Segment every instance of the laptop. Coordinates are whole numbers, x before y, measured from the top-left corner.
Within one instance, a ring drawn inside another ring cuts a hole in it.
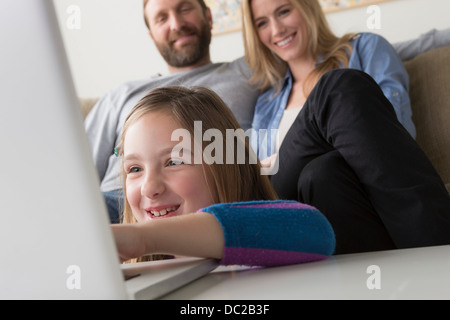
[[[156,299],[209,272],[218,265],[213,259],[186,258],[127,265],[120,265],[109,222],[108,214],[99,186],[98,174],[95,169],[84,129],[82,117],[64,49],[52,0],[1,0],[0,5],[0,131],[0,191],[1,211],[0,234],[0,299]]]

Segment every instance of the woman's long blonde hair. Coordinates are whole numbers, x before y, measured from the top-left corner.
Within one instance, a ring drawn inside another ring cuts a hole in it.
[[[318,0],[290,0],[291,4],[299,11],[306,24],[308,29],[309,39],[308,50],[317,62],[316,68],[305,78],[304,90],[306,98],[322,75],[331,70],[343,67],[347,67],[352,50],[352,46],[350,41],[354,36],[354,34],[347,34],[341,37],[337,37],[331,30],[324,14]],[[266,47],[260,40],[255,25],[251,8],[251,0],[243,0],[241,5],[245,58],[253,74],[249,81],[252,85],[257,85],[261,91],[270,87],[276,87],[278,92],[281,88],[281,83],[286,73],[287,67],[287,63],[282,60]]]
[[[227,138],[227,130],[242,130],[231,111],[220,97],[209,89],[202,87],[196,87],[190,88],[173,86],[155,89],[140,100],[126,119],[123,129],[120,143],[117,147],[118,157],[123,155],[124,140],[129,127],[143,116],[151,112],[166,112],[183,128],[188,130],[192,137],[197,136],[194,132],[194,121],[201,121],[202,127],[202,138],[207,130],[212,129],[219,130],[223,138],[222,145],[224,146],[222,163],[207,164],[202,160],[204,172],[208,172],[211,177],[212,183],[208,186],[217,203],[223,203],[259,200],[274,200],[278,198],[267,176],[261,174],[260,164],[250,146],[248,140],[243,136],[237,136],[235,140],[236,146],[233,150],[232,161],[226,153],[228,149],[224,147],[230,142]],[[122,168],[122,173],[124,184],[123,189],[125,194],[123,223],[137,223],[126,197],[126,177],[125,172]],[[239,161],[238,151],[242,145],[245,151],[245,162]],[[202,141],[202,153],[206,146],[212,142]]]

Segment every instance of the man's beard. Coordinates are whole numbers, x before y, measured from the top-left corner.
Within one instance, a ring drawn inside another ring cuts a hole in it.
[[[155,43],[161,55],[170,66],[179,68],[191,66],[195,64],[205,57],[209,52],[209,47],[211,40],[211,31],[209,25],[205,21],[202,25],[200,30],[189,27],[183,27],[181,31],[174,34],[170,37],[168,43]],[[197,35],[198,42],[195,44],[191,44],[176,50],[173,46],[174,41],[181,36],[186,35],[190,35],[192,34]]]

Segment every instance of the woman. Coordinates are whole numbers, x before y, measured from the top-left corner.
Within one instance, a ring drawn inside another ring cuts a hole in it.
[[[414,134],[407,92],[407,75],[393,49],[379,36],[364,33],[358,37],[348,35],[341,38],[335,37],[330,31],[317,0],[244,0],[242,4],[246,58],[254,73],[253,81],[263,90],[255,110],[254,131],[258,133],[274,129],[279,129],[282,142],[276,144],[272,135],[252,135],[252,143],[261,160],[278,152],[279,169],[271,180],[281,199],[294,199],[314,206],[324,213],[334,228],[337,242],[335,254],[443,244],[450,244],[450,199],[443,183],[429,161],[412,138]],[[295,110],[295,114],[282,117],[284,112]]]
[[[267,177],[260,174],[260,168],[241,129],[229,109],[215,93],[205,88],[194,88],[169,87],[153,90],[138,103],[126,120],[117,153],[123,160],[124,191],[125,195],[124,224],[112,226],[121,260],[127,260],[153,254],[162,254],[216,258],[224,265],[231,264],[270,266],[305,262],[323,259],[332,254],[334,249],[334,233],[327,220],[315,209],[297,202],[279,201]]]
[[[328,71],[344,67],[361,70],[372,76],[379,85],[394,107],[398,119],[414,138],[416,135],[408,93],[409,81],[408,74],[393,47],[382,37],[372,33],[348,34],[339,38],[330,30],[318,0],[244,0],[242,4],[245,53],[246,59],[254,73],[250,81],[265,92],[257,103],[252,127],[257,131],[261,129],[278,129],[280,136],[278,145],[274,143],[257,145],[255,139],[252,144],[261,159],[276,153],[292,121],[301,109],[306,99],[319,78]]]

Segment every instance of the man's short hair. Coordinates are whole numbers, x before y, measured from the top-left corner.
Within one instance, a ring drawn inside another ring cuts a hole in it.
[[[150,27],[145,15],[145,7],[149,0],[145,0],[143,1],[144,11],[144,21],[148,29],[150,29]],[[197,0],[200,5],[204,11],[207,9],[206,2],[205,4],[204,0]]]

